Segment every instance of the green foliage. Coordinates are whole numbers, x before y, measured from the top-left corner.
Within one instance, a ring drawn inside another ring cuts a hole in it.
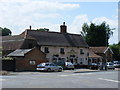
[[[114,54],[113,55],[114,60],[119,60],[120,62],[120,43],[116,44],[110,45],[110,47],[112,50]]]
[[[49,31],[49,29],[45,28],[41,28],[36,30],[40,31]]]
[[[12,34],[11,30],[7,28],[4,28],[0,27],[0,36],[7,36]]]
[[[96,24],[92,23],[89,25],[86,23],[83,24],[81,34],[85,39],[89,46],[108,46],[108,40],[112,34],[113,34],[112,29],[109,28],[109,25],[106,25],[106,22],[103,22],[103,23],[99,25],[94,25]]]
[[[4,57],[3,56],[3,60],[13,60],[13,58],[11,57],[6,57],[8,56]]]

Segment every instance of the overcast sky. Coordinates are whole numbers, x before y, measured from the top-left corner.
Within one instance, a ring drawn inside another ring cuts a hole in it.
[[[47,28],[51,30],[49,31],[54,31],[59,32],[60,26],[65,21],[68,28],[68,32],[71,33],[80,34],[81,28],[84,22],[87,22],[88,24],[91,22],[98,24],[100,24],[104,21],[106,21],[107,24],[109,24],[111,29],[114,28],[116,28],[113,35],[109,41],[110,44],[117,43],[118,43],[118,2],[95,2],[84,2],[77,0],[69,0],[69,3],[68,0],[26,0],[0,0],[0,27],[6,27],[12,30],[13,35],[15,35],[19,34],[29,27],[31,24],[32,28],[32,29],[41,28]]]

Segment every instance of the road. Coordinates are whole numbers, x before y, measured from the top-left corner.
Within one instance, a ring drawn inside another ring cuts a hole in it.
[[[74,73],[73,71],[59,72],[48,72],[50,73],[46,72],[26,72],[19,74],[6,76],[2,76],[2,79],[0,79],[2,82],[2,88],[118,88],[118,84],[120,84],[120,81],[118,79],[118,71],[114,71],[110,70],[110,71],[91,72],[87,73]]]

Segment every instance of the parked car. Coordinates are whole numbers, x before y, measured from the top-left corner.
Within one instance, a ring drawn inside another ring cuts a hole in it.
[[[75,70],[73,69],[75,68],[74,65],[70,62],[53,62],[56,64],[60,66],[62,66],[62,67],[64,70],[69,69]]]
[[[116,68],[120,68],[120,62],[118,61],[119,62],[114,62],[114,67]]]
[[[94,63],[91,63],[88,65],[89,69],[96,69],[96,71],[99,67],[98,64]]]
[[[107,69],[115,69],[114,64],[111,62],[107,62],[106,65],[107,65]]]
[[[57,71],[62,72],[63,68],[62,67],[57,65],[53,63],[42,63],[38,65],[37,66],[36,70],[41,71],[49,71],[47,72],[53,71]]]
[[[66,69],[70,69],[74,70],[75,67],[74,66],[71,62],[65,62],[65,67]]]

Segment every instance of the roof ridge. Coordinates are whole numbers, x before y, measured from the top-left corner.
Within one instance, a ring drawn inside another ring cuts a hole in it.
[[[65,34],[76,35],[81,36],[81,34],[79,34],[67,33],[58,32],[52,31],[46,31],[34,30],[26,30],[29,32],[30,31],[41,32],[52,33]],[[25,32],[25,31],[24,30],[24,32]]]

